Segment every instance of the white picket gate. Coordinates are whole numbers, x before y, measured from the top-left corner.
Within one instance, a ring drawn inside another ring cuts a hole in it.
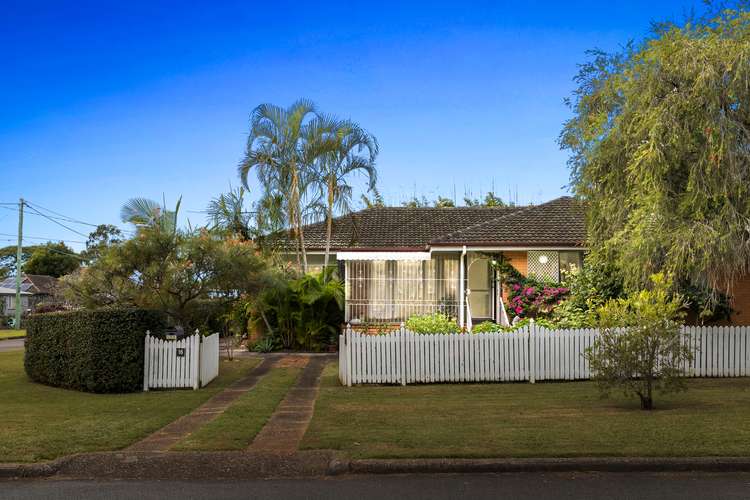
[[[349,327],[339,338],[339,378],[342,384],[349,386],[356,384],[399,384],[445,382],[535,381],[542,380],[575,380],[590,379],[591,373],[589,364],[583,355],[599,334],[597,329],[550,330],[533,325],[508,333],[498,333],[427,335],[413,333],[403,328],[384,335],[371,335],[355,332]],[[685,326],[683,333],[694,354],[694,359],[685,365],[685,375],[693,377],[733,377],[750,375],[750,326],[701,327]]]
[[[201,334],[196,334],[186,337],[181,340],[162,340],[147,333],[145,339],[143,390],[169,388],[189,388],[196,389],[206,385],[218,375],[219,359],[219,334],[217,333],[201,338]]]

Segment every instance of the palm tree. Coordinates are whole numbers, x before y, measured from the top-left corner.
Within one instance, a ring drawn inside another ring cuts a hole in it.
[[[245,187],[240,187],[234,190],[230,185],[230,190],[211,200],[207,208],[208,218],[214,229],[220,229],[243,240],[248,241],[252,239],[251,228],[251,218],[252,212],[245,210],[244,203]]]
[[[309,117],[315,113],[315,106],[311,101],[303,99],[297,101],[286,109],[270,104],[261,104],[253,110],[251,117],[251,128],[247,143],[246,153],[237,170],[244,186],[248,188],[247,178],[251,169],[256,169],[258,178],[265,189],[264,197],[271,199],[280,197],[284,202],[283,214],[295,238],[298,266],[307,272],[307,258],[304,243],[304,233],[302,225],[302,205],[308,186],[310,167],[309,163],[310,155],[306,141]]]
[[[324,267],[328,266],[334,211],[345,214],[351,210],[353,189],[348,179],[360,173],[366,177],[369,191],[375,190],[377,175],[375,161],[380,148],[375,137],[350,120],[341,120],[330,117],[321,116],[310,125],[309,133],[316,136],[309,139],[310,151],[318,155],[316,159],[316,170],[317,180],[321,193],[325,197],[326,241]]]
[[[122,206],[120,215],[123,222],[132,224],[138,227],[146,226],[155,227],[165,232],[175,232],[177,227],[177,216],[181,202],[181,196],[178,200],[175,210],[170,210],[166,209],[166,202],[162,206],[156,201],[144,198],[136,197],[129,200]]]

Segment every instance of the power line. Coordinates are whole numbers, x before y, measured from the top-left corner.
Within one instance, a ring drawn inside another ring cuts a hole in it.
[[[61,241],[67,243],[76,243],[85,244],[88,242],[77,240],[64,240],[59,238],[41,237],[28,236],[24,235],[22,239],[32,239],[48,241],[54,242],[55,241]],[[5,236],[17,236],[9,233],[0,233],[0,235]]]
[[[58,216],[67,221],[72,223],[76,223],[93,227],[98,227],[98,225],[92,223],[79,220],[73,218],[60,213],[41,206],[35,203],[32,203],[28,201],[25,201],[26,205],[28,205],[35,209],[40,210],[40,209]]]
[[[67,226],[50,217],[38,211],[37,211],[34,207],[30,206],[28,207],[39,215],[70,231],[83,237],[87,237],[89,236],[68,226]]]

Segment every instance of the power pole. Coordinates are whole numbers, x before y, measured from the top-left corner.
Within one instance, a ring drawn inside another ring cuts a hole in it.
[[[23,229],[23,214],[24,202],[23,198],[19,198],[19,210],[18,233],[17,248],[16,271],[16,283],[15,306],[15,320],[14,327],[19,330],[21,326],[21,310],[22,306],[21,299],[21,278],[22,256],[22,243],[23,239],[22,235]]]

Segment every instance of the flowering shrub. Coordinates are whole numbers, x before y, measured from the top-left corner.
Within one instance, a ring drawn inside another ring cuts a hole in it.
[[[556,306],[568,296],[570,289],[562,286],[540,283],[533,280],[525,280],[524,282],[512,284],[510,287],[509,302],[508,306],[511,313],[522,318],[544,316],[549,315]]]
[[[460,330],[455,318],[449,316],[441,313],[435,313],[426,315],[415,315],[410,317],[405,324],[406,328],[414,333],[423,334],[441,334],[458,333]]]

